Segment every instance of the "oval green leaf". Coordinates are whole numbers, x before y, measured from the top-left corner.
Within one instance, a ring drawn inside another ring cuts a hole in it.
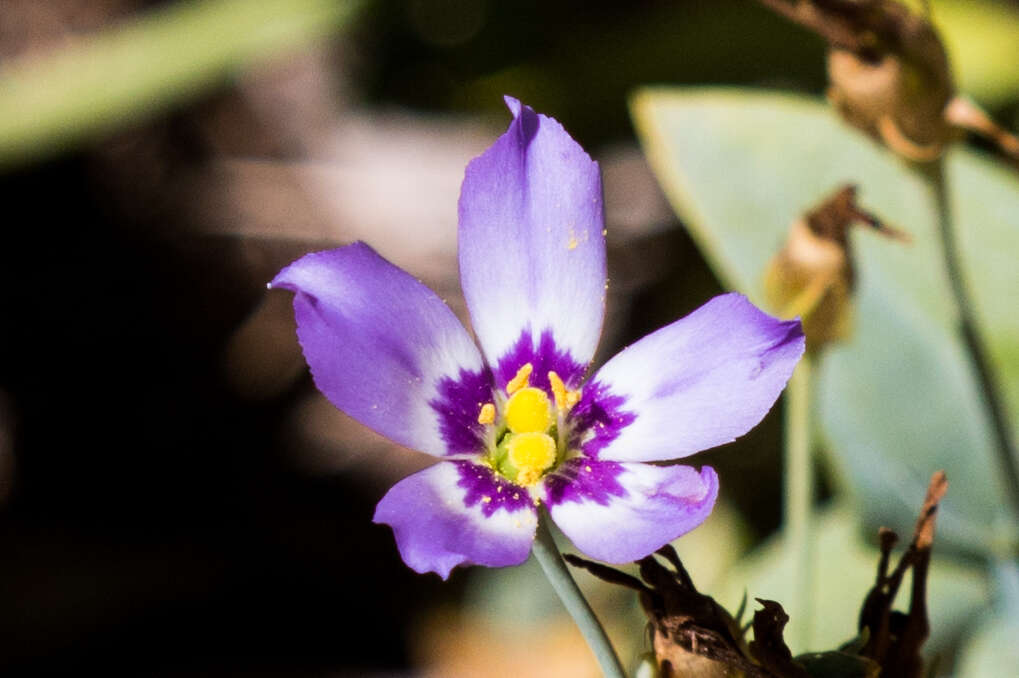
[[[860,509],[872,523],[887,524],[908,535],[930,473],[943,468],[952,486],[939,515],[939,542],[967,552],[996,550],[1004,539],[1014,539],[1015,529],[1005,518],[1005,503],[989,421],[981,402],[972,367],[955,330],[955,313],[937,239],[933,194],[923,178],[857,131],[844,125],[823,102],[793,95],[749,90],[656,88],[639,91],[630,106],[643,147],[664,190],[722,282],[764,306],[762,274],[795,218],[847,182],[859,185],[859,203],[888,222],[911,233],[914,243],[905,246],[861,231],[852,235],[858,274],[856,326],[852,340],[826,353],[819,370],[815,404],[822,431]],[[1019,316],[1016,295],[1019,283],[1019,179],[972,152],[957,149],[947,160],[966,278],[977,301],[977,314],[1019,435]]]

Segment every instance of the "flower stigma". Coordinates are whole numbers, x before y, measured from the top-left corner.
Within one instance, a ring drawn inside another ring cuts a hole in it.
[[[539,479],[555,462],[557,454],[556,442],[546,433],[529,432],[513,435],[509,440],[507,446],[507,460],[517,471],[515,482],[521,485],[530,485]]]

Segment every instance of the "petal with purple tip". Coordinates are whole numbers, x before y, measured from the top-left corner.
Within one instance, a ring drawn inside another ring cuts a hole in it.
[[[781,321],[761,312],[743,296],[735,293],[716,297],[687,316],[651,334],[622,351],[602,367],[592,379],[617,401],[616,410],[633,416],[608,442],[600,441],[598,459],[622,461],[660,461],[680,458],[733,440],[755,426],[773,406],[804,351],[804,339],[799,320]]]
[[[527,491],[499,479],[486,467],[464,462],[440,462],[397,483],[378,504],[373,522],[391,525],[401,555],[406,564],[419,573],[435,572],[445,579],[455,566],[475,564],[496,567],[520,564],[528,557],[537,524],[537,513]]]
[[[550,330],[556,347],[567,352],[575,363],[587,364],[593,355],[600,333],[604,310],[605,260],[602,195],[599,167],[554,119],[538,114],[514,99],[506,97],[514,118],[508,129],[491,148],[467,166],[459,203],[459,256],[462,285],[476,334],[490,364],[497,365],[519,339],[522,329],[530,333],[534,347],[540,345],[543,334]]]
[[[294,303],[298,337],[317,387],[335,406],[367,426],[401,444],[434,455],[475,452],[476,417],[488,378],[476,346],[454,314],[431,290],[360,242],[348,246],[306,255],[280,272],[271,285],[295,291]]]
[[[660,467],[646,464],[605,462],[579,458],[567,463],[560,471],[568,477],[558,488],[546,480],[547,501],[552,519],[577,548],[590,557],[612,563],[623,563],[638,560],[701,524],[711,512],[718,493],[717,474],[708,466],[699,471],[689,466]]]

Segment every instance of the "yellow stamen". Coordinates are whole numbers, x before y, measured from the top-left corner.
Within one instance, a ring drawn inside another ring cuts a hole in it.
[[[487,425],[494,423],[495,419],[495,408],[493,403],[487,403],[483,405],[477,418],[478,424]]]
[[[579,400],[582,393],[578,390],[567,390],[564,383],[561,379],[554,371],[549,371],[548,376],[555,401],[556,407],[559,411],[564,412],[570,410]]]
[[[539,479],[545,470],[549,468],[554,464],[556,457],[556,446],[554,440],[545,433],[522,433],[512,437],[508,444],[508,459],[518,471],[515,483],[522,485],[530,485]]]
[[[505,419],[507,427],[514,433],[546,433],[551,426],[554,420],[552,415],[548,395],[542,390],[531,387],[526,387],[516,391],[507,402],[505,412]]]
[[[519,369],[514,377],[507,383],[506,390],[508,395],[512,395],[521,389],[529,386],[529,378],[533,370],[532,363],[526,363]]]
[[[553,371],[549,371],[548,376],[557,409],[562,410],[566,409],[567,397],[567,391],[563,382],[559,376]]]

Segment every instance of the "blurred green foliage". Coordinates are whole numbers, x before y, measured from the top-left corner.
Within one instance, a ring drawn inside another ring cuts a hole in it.
[[[938,243],[934,198],[930,185],[907,165],[841,121],[824,103],[786,94],[747,90],[687,90],[662,88],[641,90],[632,101],[633,114],[645,151],[668,197],[723,282],[764,304],[763,273],[797,216],[846,183],[859,184],[860,205],[911,234],[914,242],[904,246],[862,231],[851,239],[858,270],[855,331],[851,340],[826,352],[820,365],[815,404],[819,425],[834,463],[834,487],[846,489],[854,503],[823,518],[815,550],[818,578],[813,611],[790,611],[792,619],[813,619],[816,647],[828,647],[852,634],[851,624],[878,554],[860,543],[857,516],[872,528],[885,524],[908,536],[931,471],[946,469],[951,487],[938,515],[938,551],[931,577],[931,611],[935,646],[962,628],[966,618],[985,603],[981,569],[945,561],[947,551],[990,558],[1015,551],[1017,525],[1009,516],[989,430],[971,364],[954,326],[956,320]],[[974,152],[957,148],[947,160],[963,262],[997,374],[1011,403],[1011,421],[1019,425],[1019,326],[1016,322],[1014,291],[1019,288],[1019,181],[1013,172]],[[779,539],[731,571],[728,604],[737,601],[743,590],[783,600],[789,589],[790,553]],[[845,595],[855,585],[858,595]]]
[[[844,183],[859,183],[861,205],[914,236],[908,247],[863,233],[854,238],[858,275],[856,328],[853,340],[829,352],[820,365],[816,406],[824,434],[863,514],[873,524],[884,523],[908,532],[931,471],[945,468],[952,486],[939,520],[940,543],[967,552],[991,552],[1016,539],[1015,528],[1003,515],[1004,501],[986,415],[982,409],[972,371],[954,325],[954,312],[937,244],[933,196],[925,181],[897,159],[839,121],[826,105],[799,97],[748,91],[676,91],[644,90],[634,100],[634,114],[650,160],[669,196],[723,281],[764,306],[763,271],[796,217]],[[1013,290],[1019,288],[1019,272],[1005,260],[1019,255],[1019,181],[1011,172],[962,149],[948,158],[962,252],[995,365],[1012,403],[1013,422],[1019,405],[1019,326],[1015,321]]]
[[[407,3],[375,3],[366,18],[374,38],[361,36],[363,89],[371,96],[437,109],[498,110],[503,93],[512,93],[540,109],[570,122],[571,131],[586,144],[625,133],[627,122],[624,100],[635,80],[695,83],[767,83],[818,92],[824,85],[823,42],[750,1],[719,3],[640,3],[637,8],[608,3],[485,2],[481,0],[420,0]],[[0,66],[0,167],[53,153],[187,101],[281,51],[328,36],[347,25],[365,3],[360,0],[197,0],[170,3],[94,35],[82,36],[58,51]],[[991,108],[1013,103],[1019,86],[1019,8],[987,0],[939,0],[933,3],[938,25],[943,29],[962,89]]]
[[[931,3],[935,24],[941,32],[947,47],[959,88],[988,106],[996,106],[1014,99],[1019,88],[1019,10],[1015,5],[987,0],[935,0]]]
[[[95,35],[77,40],[58,51],[6,64],[0,71],[0,167],[50,154],[93,136],[111,132],[134,120],[150,116],[217,86],[246,67],[330,33],[353,17],[360,3],[354,0],[206,0],[199,2],[176,2]]]
[[[986,676],[1002,676],[1013,675],[1019,665],[1019,645],[1015,642],[1019,632],[1019,567],[1013,562],[1000,562],[994,569],[999,596],[993,608],[984,610],[967,645],[963,649],[959,660],[957,674],[958,678],[982,678]]]

